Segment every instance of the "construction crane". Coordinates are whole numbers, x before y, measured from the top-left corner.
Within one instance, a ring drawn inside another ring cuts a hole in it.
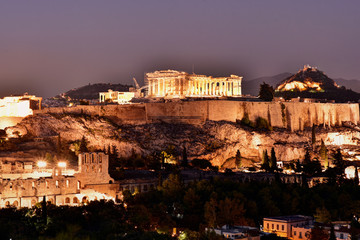
[[[141,94],[141,90],[147,88],[148,86],[146,85],[142,87],[140,87],[135,77],[133,77],[133,82],[134,80],[136,93],[135,97],[142,97]]]

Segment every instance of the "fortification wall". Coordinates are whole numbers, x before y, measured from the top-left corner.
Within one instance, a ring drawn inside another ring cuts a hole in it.
[[[259,117],[266,119],[274,127],[286,128],[293,131],[302,130],[306,127],[310,127],[314,124],[319,125],[334,126],[341,125],[343,121],[350,121],[356,124],[360,121],[359,110],[359,104],[312,103],[296,102],[250,102],[219,100],[210,100],[206,101],[173,102],[165,103],[151,103],[128,105],[110,105],[82,106],[58,108],[49,108],[35,112],[56,113],[71,113],[96,115],[109,117],[119,123],[127,123],[138,124],[158,122],[201,124],[207,120],[218,121],[227,121],[234,122],[243,118],[246,112],[251,121],[255,121]]]
[[[161,121],[193,123],[202,123],[206,120],[219,121],[229,121],[234,122],[243,118],[246,112],[251,121],[255,121],[259,117],[266,119],[273,127],[286,128],[293,131],[302,130],[306,127],[310,127],[314,124],[319,125],[334,126],[341,125],[343,121],[350,121],[356,124],[360,121],[358,104],[313,103],[293,102],[252,102],[230,101],[223,100],[219,101],[200,101],[172,103],[150,103],[146,105],[147,122]]]
[[[47,108],[40,110],[35,111],[34,114],[41,113],[48,113],[61,114],[65,113],[80,114],[84,114],[100,116],[105,116],[110,118],[114,121],[118,123],[126,123],[139,124],[146,123],[146,112],[144,104],[134,104],[130,105],[85,105],[70,107],[63,107]]]

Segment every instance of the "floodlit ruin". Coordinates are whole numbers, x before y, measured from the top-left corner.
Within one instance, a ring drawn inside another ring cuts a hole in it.
[[[146,83],[148,86],[148,97],[161,97],[170,98],[193,97],[220,97],[222,96],[241,97],[241,87],[242,77],[235,75],[231,75],[228,77],[216,77],[186,73],[174,70],[162,70],[146,74]]]
[[[99,102],[102,103],[110,102],[115,103],[121,104],[128,103],[131,99],[135,97],[135,91],[123,92],[110,90],[109,88],[108,92],[99,92]]]
[[[0,99],[0,117],[25,117],[33,114],[33,110],[40,110],[41,108],[41,104],[42,98],[31,95],[24,94],[23,96],[13,96],[5,97],[2,99]]]
[[[15,207],[31,207],[44,199],[56,205],[67,205],[76,206],[80,204],[85,204],[89,201],[102,199],[115,200],[115,194],[109,194],[108,190],[111,186],[113,181],[108,172],[109,157],[103,153],[83,153],[79,155],[79,170],[74,172],[70,169],[66,169],[66,164],[62,162],[58,164],[55,168],[47,168],[46,162],[39,162],[35,165],[29,162],[22,163],[20,162],[3,162],[2,165],[0,183],[0,207],[14,206]]]

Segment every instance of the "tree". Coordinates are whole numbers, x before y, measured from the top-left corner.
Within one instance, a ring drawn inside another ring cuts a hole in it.
[[[88,142],[85,137],[84,134],[80,142],[79,152],[81,153],[86,152],[88,152],[88,147],[87,149]]]
[[[271,150],[271,155],[269,165],[270,169],[272,172],[277,170],[277,161],[275,151],[273,146]]]
[[[237,150],[235,158],[235,162],[236,168],[241,168],[241,162],[242,158],[241,154],[239,150]]]
[[[340,178],[343,178],[345,173],[345,163],[342,156],[341,151],[339,148],[334,155],[333,158],[334,158],[334,162],[336,175],[340,176]]]
[[[264,150],[263,155],[263,162],[261,168],[262,169],[266,170],[264,171],[269,171],[270,167],[269,162],[269,157],[267,151],[268,150]]]
[[[305,154],[303,164],[305,165],[311,162],[311,159],[310,154],[308,149],[307,149]]]
[[[315,132],[316,128],[314,124],[313,123],[312,130],[312,144],[313,146],[316,142],[316,136]]]
[[[328,210],[323,206],[321,208],[317,208],[314,217],[316,221],[316,222],[323,223],[329,223],[331,220],[331,216]]]
[[[357,166],[355,166],[354,175],[354,183],[357,185],[359,185],[359,178]]]
[[[182,154],[182,165],[183,167],[187,167],[188,165],[187,151],[185,146],[184,146]]]
[[[335,234],[334,227],[335,226],[331,225],[330,235],[329,240],[336,240],[336,235]]]
[[[325,145],[323,140],[321,140],[321,145],[319,153],[320,153],[320,158],[323,160],[325,160],[325,168],[328,168],[329,167],[328,158],[328,151]]]
[[[274,97],[274,91],[273,87],[272,87],[264,82],[262,82],[264,83],[260,85],[259,98],[265,101],[272,101]]]

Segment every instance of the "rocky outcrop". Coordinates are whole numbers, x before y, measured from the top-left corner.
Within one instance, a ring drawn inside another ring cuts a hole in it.
[[[210,160],[214,165],[231,167],[234,163],[233,157],[239,149],[243,158],[243,165],[248,166],[259,163],[264,149],[270,154],[271,147],[274,147],[278,160],[289,161],[303,158],[306,148],[311,148],[311,131],[293,132],[282,130],[276,130],[269,132],[256,131],[238,124],[224,121],[208,121],[201,125],[157,123],[131,125],[127,124],[119,125],[104,117],[85,115],[39,114],[26,118],[16,126],[7,128],[6,132],[9,137],[25,137],[30,141],[43,138],[61,136],[62,141],[69,143],[80,139],[84,136],[89,142],[89,146],[94,150],[100,150],[110,145],[116,146],[121,156],[129,157],[135,152],[146,156],[156,151],[163,151],[170,145],[175,146],[175,150],[181,156],[182,148],[186,147],[189,159],[201,158]],[[316,135],[319,146],[322,138],[329,149],[335,149],[342,145],[357,148],[360,137],[360,132],[343,128],[331,129],[318,129]]]

